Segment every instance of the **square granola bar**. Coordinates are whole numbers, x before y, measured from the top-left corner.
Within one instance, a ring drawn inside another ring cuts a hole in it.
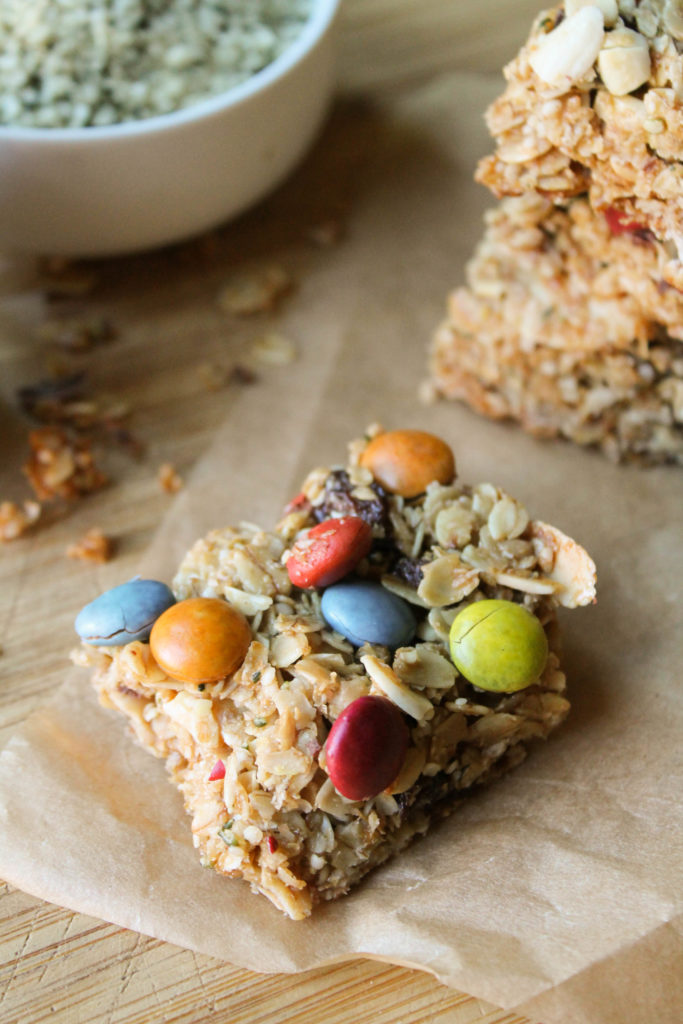
[[[455,290],[449,299],[446,319],[436,334],[431,351],[431,373],[437,388],[443,395],[464,400],[485,415],[518,419],[529,432],[542,436],[563,436],[581,444],[598,445],[615,460],[636,459],[647,462],[683,462],[683,295],[661,277],[667,254],[651,233],[625,229],[599,213],[594,213],[586,197],[567,201],[562,207],[534,194],[504,200],[486,216],[486,232],[467,268],[467,286]]]
[[[595,593],[595,567],[585,550],[554,527],[531,518],[522,504],[491,483],[470,486],[458,480],[449,448],[423,432],[372,429],[351,447],[347,464],[314,469],[272,532],[248,524],[213,531],[188,551],[173,582],[173,593],[156,581],[135,580],[100,597],[80,614],[76,626],[84,641],[74,660],[90,667],[102,703],[124,714],[138,742],[161,759],[182,793],[202,863],[227,876],[243,878],[292,919],[305,918],[319,901],[336,898],[452,810],[462,796],[520,763],[532,741],[549,736],[570,710],[558,653],[557,608],[591,603]],[[184,629],[187,609],[215,609],[247,626],[237,665],[219,675],[204,668],[216,648],[213,618],[205,621],[194,645],[181,630],[180,651],[170,643],[169,616]],[[369,706],[381,712],[380,726],[366,714]]]
[[[595,210],[611,209],[622,218],[652,232],[667,247],[668,259],[662,269],[663,280],[683,289],[682,245],[683,239],[683,13],[677,0],[600,0],[565,0],[564,4],[539,14],[528,40],[514,60],[504,70],[508,86],[487,112],[487,124],[496,143],[495,153],[481,161],[476,177],[499,197],[537,192],[563,204],[570,197],[587,194]]]

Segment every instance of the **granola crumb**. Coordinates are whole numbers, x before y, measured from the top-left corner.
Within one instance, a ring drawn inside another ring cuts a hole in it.
[[[75,499],[101,488],[109,481],[96,465],[87,440],[71,440],[61,428],[50,426],[31,431],[28,438],[32,455],[22,468],[39,500],[52,500],[56,498]]]
[[[220,291],[217,301],[220,308],[227,313],[239,316],[249,316],[269,311],[275,308],[283,297],[293,289],[292,279],[286,270],[280,266],[274,264],[245,273],[235,274]]]
[[[297,347],[295,342],[276,332],[269,332],[251,341],[251,355],[259,363],[271,366],[289,365],[297,358]]]
[[[162,464],[159,468],[158,475],[158,480],[161,487],[164,492],[170,494],[174,494],[183,488],[183,480],[172,464],[167,462]]]
[[[0,502],[0,541],[7,542],[18,538],[30,530],[40,517],[41,507],[39,502],[28,500],[23,503],[23,507],[11,501]]]
[[[435,404],[438,398],[438,390],[434,382],[430,380],[424,380],[419,384],[417,396],[420,403],[424,405],[431,405]]]
[[[115,547],[113,539],[107,536],[98,528],[91,528],[77,541],[66,548],[66,555],[71,558],[97,563],[105,563],[113,557]]]

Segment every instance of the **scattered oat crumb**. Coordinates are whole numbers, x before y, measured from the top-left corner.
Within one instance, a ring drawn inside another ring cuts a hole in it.
[[[170,494],[177,493],[183,486],[183,480],[171,463],[163,463],[160,467],[158,473],[158,481],[163,491]]]
[[[38,329],[37,334],[38,340],[57,346],[68,351],[81,352],[86,351],[97,345],[113,340],[116,336],[116,332],[112,324],[107,318],[100,316],[94,316],[89,318],[51,319],[44,322]]]
[[[15,539],[27,532],[39,518],[41,513],[41,507],[38,502],[29,500],[24,502],[22,507],[11,501],[0,502],[0,541],[7,542]]]
[[[310,226],[305,233],[307,238],[319,247],[324,248],[331,247],[339,243],[344,234],[344,226],[341,220],[334,218],[329,218]]]
[[[82,440],[71,440],[61,428],[50,426],[31,431],[28,438],[32,454],[23,469],[38,498],[45,501],[57,498],[73,499],[101,488],[108,482],[106,477],[95,464],[88,441]]]
[[[251,354],[255,360],[262,364],[274,366],[286,365],[294,361],[297,355],[297,347],[295,343],[286,337],[275,332],[269,332],[253,340],[250,348]]]
[[[66,555],[71,558],[98,563],[105,563],[113,557],[115,545],[113,539],[107,536],[98,528],[91,528],[76,542],[68,546],[66,550]]]
[[[218,305],[226,312],[240,316],[248,316],[274,309],[280,300],[293,289],[292,279],[285,269],[278,265],[270,265],[250,272],[237,274],[231,278],[218,295]]]
[[[417,396],[420,403],[426,405],[430,405],[435,404],[438,398],[438,391],[434,383],[429,380],[424,380],[420,382]]]

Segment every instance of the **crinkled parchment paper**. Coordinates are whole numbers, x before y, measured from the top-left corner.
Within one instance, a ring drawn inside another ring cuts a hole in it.
[[[186,490],[179,495],[140,571],[168,579],[187,546],[209,528],[248,518],[269,527],[312,465],[344,460],[345,443],[371,421],[430,429],[452,443],[463,480],[493,480],[524,501],[532,514],[557,524],[587,547],[599,565],[598,605],[563,615],[572,713],[566,725],[512,774],[482,793],[347,898],[322,907],[306,922],[292,924],[240,882],[224,880],[199,866],[179,796],[166,781],[163,766],[134,745],[116,714],[98,708],[85,673],[65,668],[64,688],[20,729],[0,757],[0,875],[36,896],[259,971],[292,972],[351,955],[371,955],[429,970],[446,983],[537,1019],[575,1024],[674,1024],[683,1001],[681,958],[681,577],[681,475],[677,470],[621,468],[566,444],[535,441],[511,426],[489,423],[453,404],[420,407],[415,393],[425,367],[425,345],[443,310],[447,290],[462,280],[464,261],[480,232],[480,213],[492,200],[470,181],[476,157],[487,148],[480,114],[500,82],[462,76],[427,87],[376,112],[377,125],[346,241],[307,276],[284,317],[283,330],[301,343],[300,359],[240,393]]]

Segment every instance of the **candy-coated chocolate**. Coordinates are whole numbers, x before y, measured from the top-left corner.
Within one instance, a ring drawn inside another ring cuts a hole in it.
[[[96,646],[122,646],[132,641],[147,641],[153,624],[160,615],[175,603],[175,596],[165,583],[150,579],[135,578],[101,594],[81,610],[75,619],[75,630],[82,640]]]
[[[399,709],[384,696],[371,695],[358,698],[346,707],[333,724],[325,746],[326,768],[333,784],[339,793],[351,800],[364,800],[376,796],[388,787],[399,774],[409,746],[409,729]]]
[[[536,682],[542,674],[548,655],[547,639],[539,619],[519,603],[499,599],[477,601],[462,610],[453,621],[449,636],[451,655],[454,663],[463,676],[480,689],[496,692],[516,692]]]
[[[197,684],[216,681],[233,673],[243,661],[252,638],[250,628],[244,616],[222,599],[195,597],[179,602],[165,612],[155,623],[150,636],[151,651],[157,663],[170,676],[179,681]]]
[[[322,613],[327,623],[358,647],[366,642],[397,648],[410,642],[414,636],[416,623],[412,610],[404,600],[384,588],[381,584],[371,581],[346,581],[329,586],[323,593],[321,604]]]
[[[361,465],[370,470],[375,480],[387,490],[407,498],[411,498],[423,493],[431,482],[450,484],[455,476],[455,464],[452,451],[446,443],[432,434],[417,430],[396,430],[380,434],[371,441],[361,456]]]
[[[322,587],[327,586],[343,578],[369,553],[372,542],[372,530],[368,523],[356,516],[346,516],[327,520],[310,529],[294,546],[286,565],[291,582],[301,588]]]

